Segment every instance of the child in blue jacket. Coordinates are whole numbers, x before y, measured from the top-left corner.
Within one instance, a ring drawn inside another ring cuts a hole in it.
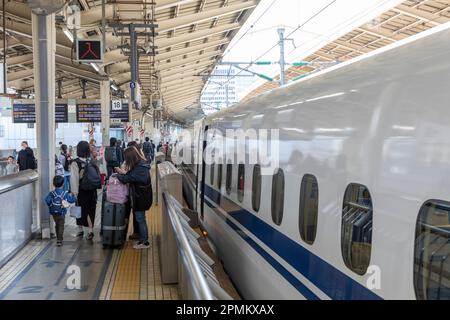
[[[57,236],[57,247],[62,245],[65,221],[65,217],[69,204],[72,204],[76,202],[76,198],[74,196],[63,189],[64,183],[64,177],[59,176],[55,176],[53,180],[53,184],[56,190],[50,192],[45,199],[45,201],[49,208],[50,213],[53,217],[55,223],[55,227]]]

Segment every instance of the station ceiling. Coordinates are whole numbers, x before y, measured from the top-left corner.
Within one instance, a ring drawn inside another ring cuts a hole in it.
[[[138,44],[143,48],[150,47],[152,40],[157,48],[156,56],[142,54],[139,61],[139,76],[141,84],[143,103],[153,94],[153,98],[162,97],[167,116],[182,121],[193,114],[185,109],[192,105],[199,105],[200,94],[206,80],[229,43],[260,1],[259,0],[106,0],[106,20],[109,27],[114,23],[128,24],[132,23],[139,24],[150,23],[154,14],[156,26],[156,38],[138,37]],[[129,43],[129,36],[114,36],[112,28],[108,27],[106,34],[106,51],[102,66],[104,71],[97,72],[92,66],[75,62],[74,45],[64,32],[65,24],[57,22],[56,46],[56,79],[62,81],[62,98],[81,98],[82,91],[79,79],[87,79],[86,94],[87,99],[99,98],[99,81],[108,77],[124,90],[129,86],[131,76],[129,58],[123,45]],[[13,87],[22,92],[33,92],[34,86],[32,45],[31,10],[25,1],[11,0],[6,2],[6,55],[9,87]],[[102,9],[100,0],[78,0],[81,10],[81,28],[78,33],[78,37],[87,39],[101,38]],[[0,23],[0,33],[3,37],[3,29]],[[0,47],[3,53],[3,45],[0,40]]]
[[[450,21],[450,0],[407,0],[387,11],[365,24],[344,35],[336,40],[324,46],[314,53],[302,60],[311,62],[318,61],[337,61],[342,62],[372,51],[419,33],[431,28]],[[291,80],[302,75],[323,69],[328,64],[317,64],[298,67],[292,67],[286,70],[286,81]],[[277,88],[278,84],[271,82],[267,82],[249,93],[243,100],[247,100],[260,94]],[[279,75],[274,79],[279,80]]]

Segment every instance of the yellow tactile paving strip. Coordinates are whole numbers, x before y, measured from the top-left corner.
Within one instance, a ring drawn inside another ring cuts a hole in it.
[[[127,241],[123,248],[119,260],[118,267],[111,295],[111,300],[138,300],[140,291],[141,251],[133,249],[132,242]]]

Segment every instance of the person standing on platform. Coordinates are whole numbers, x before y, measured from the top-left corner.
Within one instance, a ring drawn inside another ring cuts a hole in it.
[[[57,240],[57,246],[61,246],[63,242],[63,238],[65,221],[65,216],[69,205],[75,203],[76,201],[75,197],[63,189],[64,182],[64,178],[60,176],[55,176],[53,180],[53,184],[56,189],[49,193],[45,199],[47,205],[55,223],[56,234]]]
[[[91,241],[94,237],[93,229],[94,225],[97,201],[97,189],[101,187],[101,180],[98,168],[92,161],[91,154],[91,147],[87,141],[80,141],[77,146],[77,158],[71,163],[71,174],[70,181],[72,193],[77,197],[77,202],[81,209],[81,218],[77,219],[78,232],[76,236],[79,237],[84,237],[84,229],[88,229],[87,239]],[[95,188],[89,186],[89,188],[86,187],[86,181],[96,182]],[[81,181],[84,179],[88,179],[85,181]]]
[[[104,157],[107,167],[107,177],[109,178],[114,171],[115,166],[116,167],[120,167],[123,161],[123,157],[117,144],[117,140],[115,137],[111,137],[113,138],[110,138],[110,146],[105,148]]]
[[[149,164],[143,159],[135,147],[132,146],[125,149],[124,153],[125,165],[125,169],[115,168],[115,171],[119,174],[117,178],[123,183],[128,183],[130,186],[130,193],[131,207],[133,208],[139,227],[139,241],[135,243],[133,247],[136,249],[146,249],[150,247],[150,244],[148,236],[148,230],[145,213],[149,210],[152,204],[152,189]]]
[[[149,137],[147,137],[146,136],[145,141],[143,144],[142,150],[147,161],[151,164],[152,160],[152,145],[151,145]]]
[[[152,149],[152,162],[154,161],[155,153],[156,153],[155,150],[156,152],[156,147],[153,141],[154,140],[150,140],[151,145]]]
[[[22,150],[19,152],[18,156],[18,160],[19,170],[21,171],[29,169],[36,169],[36,159],[35,159],[33,150],[28,145],[27,141],[22,141],[21,146]]]
[[[6,171],[6,175],[8,175],[12,174],[17,173],[19,169],[17,165],[13,156],[9,156],[7,159]]]
[[[62,144],[60,148],[61,151],[59,156],[59,160],[62,165],[63,165],[64,171],[64,190],[70,192],[70,167],[72,159],[68,151],[68,148],[66,144]]]

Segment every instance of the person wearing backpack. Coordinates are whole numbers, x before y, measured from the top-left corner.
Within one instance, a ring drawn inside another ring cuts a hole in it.
[[[81,209],[81,218],[77,219],[77,223],[79,230],[76,237],[84,237],[84,229],[88,229],[87,239],[91,241],[94,237],[93,229],[94,225],[97,201],[97,190],[101,188],[101,178],[99,168],[91,159],[91,147],[87,141],[80,141],[77,146],[77,157],[72,163],[70,168],[71,172],[70,183],[72,192],[77,198],[77,202]]]
[[[109,178],[114,171],[115,166],[116,167],[120,167],[123,161],[123,155],[118,145],[117,144],[117,140],[114,136],[110,140],[110,146],[105,148],[104,155],[105,160],[107,167],[107,177]]]
[[[72,204],[76,202],[76,198],[72,195],[63,189],[64,182],[64,178],[58,175],[53,178],[53,184],[55,189],[49,193],[45,199],[46,204],[49,208],[49,212],[52,216],[55,223],[56,234],[57,238],[57,246],[61,246],[63,241],[64,228],[65,222],[65,216],[67,212],[67,209],[71,203]]]
[[[124,154],[126,169],[116,168],[114,169],[119,175],[117,176],[118,180],[125,184],[128,183],[129,187],[131,206],[133,208],[139,227],[139,241],[135,243],[133,247],[136,249],[146,249],[150,247],[145,212],[150,209],[152,202],[152,195],[153,197],[150,173],[150,166],[140,155],[137,149],[133,146],[126,148]]]
[[[144,154],[146,159],[147,159],[148,163],[151,163],[152,159],[152,145],[151,145],[149,137],[147,137],[146,136],[145,141],[143,144],[142,150]]]

